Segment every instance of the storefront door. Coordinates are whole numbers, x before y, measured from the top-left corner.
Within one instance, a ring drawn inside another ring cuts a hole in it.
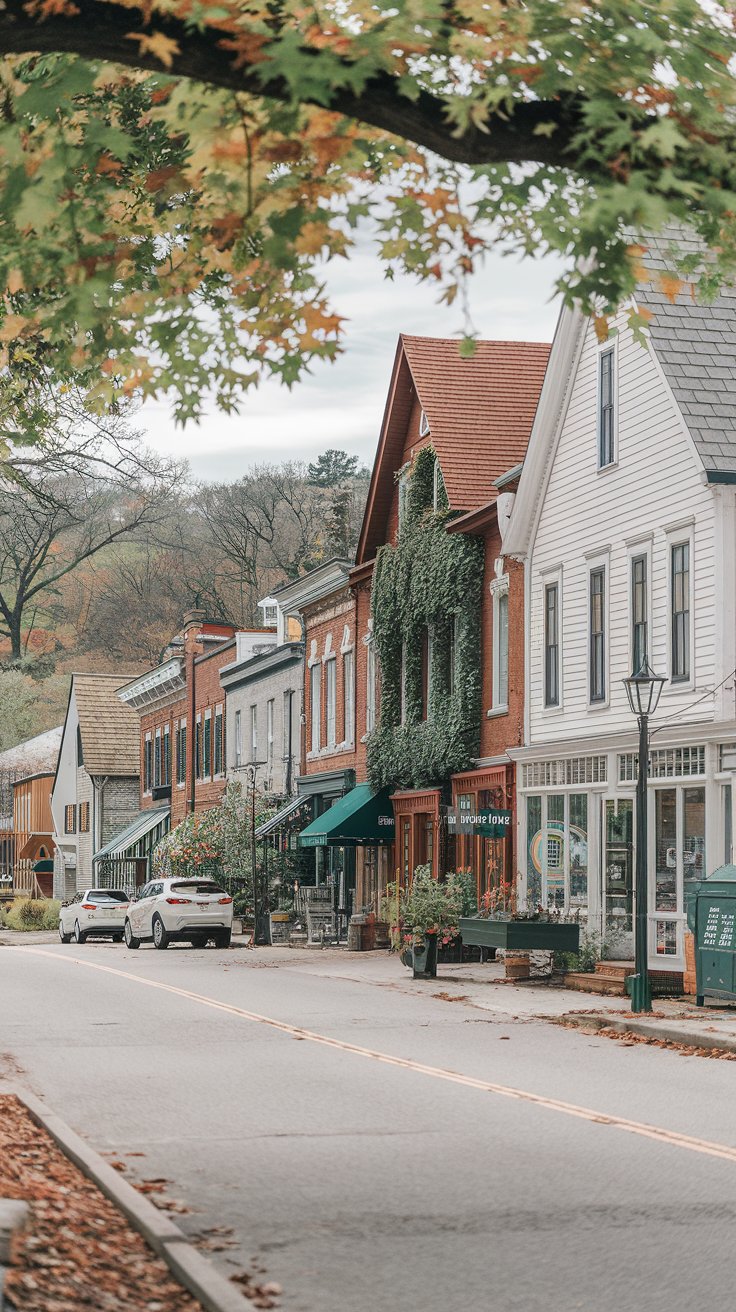
[[[634,859],[633,839],[634,807],[632,798],[602,799],[603,816],[601,829],[603,848],[602,870],[603,874],[602,900],[604,933],[609,956],[627,960],[633,953],[633,915]]]
[[[649,889],[649,965],[651,969],[679,971],[684,970],[685,894],[688,882],[701,877],[705,870],[705,787],[680,785],[669,787],[656,787],[650,797],[650,867],[655,873]]]

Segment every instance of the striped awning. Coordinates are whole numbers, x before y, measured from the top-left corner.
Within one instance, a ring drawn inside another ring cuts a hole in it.
[[[287,820],[295,816],[300,809],[307,806],[311,803],[311,797],[302,795],[292,798],[272,816],[255,829],[255,837],[258,839],[266,837],[283,829]]]
[[[133,849],[144,839],[157,840],[169,831],[170,805],[162,807],[150,808],[140,812],[131,823],[122,830],[104,847],[94,854],[93,860],[136,855]],[[150,850],[151,842],[145,846]],[[161,830],[159,834],[154,833],[157,829]]]

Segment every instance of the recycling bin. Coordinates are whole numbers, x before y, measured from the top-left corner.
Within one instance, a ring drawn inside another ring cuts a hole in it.
[[[703,1006],[706,995],[736,1000],[736,865],[730,864],[721,867],[705,878],[691,882],[686,887],[686,908],[688,925],[694,935],[696,971],[696,1000],[698,1006]]]

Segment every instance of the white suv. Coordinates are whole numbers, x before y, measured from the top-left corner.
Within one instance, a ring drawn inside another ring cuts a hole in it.
[[[67,944],[73,938],[77,944],[83,944],[89,935],[102,935],[111,936],[113,941],[120,942],[123,937],[124,923],[129,903],[128,895],[124,890],[104,889],[87,889],[76,894],[70,901],[62,903],[59,914],[59,936],[62,943]]]
[[[209,939],[214,939],[217,948],[228,948],[231,940],[233,913],[233,899],[225,890],[210,879],[180,876],[151,882],[144,886],[128,907],[124,925],[124,940],[128,948],[137,949],[142,941],[152,939],[156,948],[163,950],[173,941],[187,941],[196,947],[203,947]]]

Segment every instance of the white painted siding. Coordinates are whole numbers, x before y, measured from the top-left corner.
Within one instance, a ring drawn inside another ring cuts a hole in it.
[[[665,685],[657,719],[672,715],[683,723],[713,721],[717,699],[710,695],[690,710],[685,709],[727,674],[722,661],[729,658],[733,644],[720,634],[716,658],[716,609],[725,603],[715,579],[716,510],[722,522],[724,497],[733,506],[733,490],[707,488],[702,482],[702,466],[652,353],[634,342],[622,319],[617,344],[617,465],[597,472],[597,377],[599,348],[592,328],[588,327],[530,557],[529,710],[530,744],[553,743],[604,733],[633,730],[632,717],[621,680],[631,672],[631,634],[629,588],[630,550],[626,541],[651,534],[649,659],[658,673],[668,672],[669,543],[665,529],[693,516],[691,569],[693,577],[694,617],[690,685]],[[588,702],[588,580],[592,553],[608,554],[607,703],[591,707]],[[543,605],[545,572],[562,569],[562,709],[546,710],[543,704]],[[719,542],[727,541],[733,556],[733,535],[721,525]],[[734,599],[729,593],[728,600],[732,631]],[[733,690],[728,713],[733,715]]]

